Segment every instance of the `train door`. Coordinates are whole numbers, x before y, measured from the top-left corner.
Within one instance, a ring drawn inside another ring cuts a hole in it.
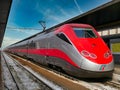
[[[49,41],[47,39],[47,43],[46,56],[46,63],[49,64],[49,51],[48,51],[50,47]]]
[[[39,49],[40,47],[40,45],[39,41],[36,41],[36,49]]]
[[[37,53],[39,54],[34,57],[37,62],[41,64],[44,64],[44,57],[45,56],[41,55],[42,54],[42,50],[44,47],[43,48],[43,43],[40,43],[43,41],[35,41],[35,49],[39,52]]]
[[[28,58],[29,56],[29,40],[26,45],[27,55]]]
[[[46,60],[48,65],[55,65],[55,61],[56,61],[55,57],[51,56],[53,54],[51,53],[55,53],[54,52],[53,48],[55,48],[54,44],[56,43],[54,38],[51,33],[50,35],[49,33],[47,40],[47,55]]]
[[[40,51],[42,55],[41,54],[41,58],[43,62],[41,62],[45,65],[47,65],[48,55],[47,49],[48,49],[47,43],[49,43],[46,41],[49,41],[45,38],[41,40],[41,50]]]

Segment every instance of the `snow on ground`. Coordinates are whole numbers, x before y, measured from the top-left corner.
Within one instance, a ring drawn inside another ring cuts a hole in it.
[[[4,60],[2,59],[4,58],[1,58],[2,68],[3,82],[4,80],[3,84],[4,82],[4,87],[10,90],[17,90],[16,85],[13,80],[11,75],[6,65]]]
[[[14,66],[15,71],[17,71],[19,77],[23,83],[26,88],[28,88],[28,90],[35,90],[38,88],[39,89],[37,85],[35,84],[37,83],[35,83],[30,79],[26,73],[24,73],[22,69],[21,69],[17,66],[16,65],[13,60],[12,60],[5,54],[4,54],[6,58],[8,61],[8,63],[12,66]],[[22,63],[21,65],[25,68],[35,76],[38,78],[42,81],[49,86],[54,90],[63,90],[63,88],[59,86],[48,80],[41,75],[34,71],[30,68],[26,67],[28,66],[23,66]],[[18,62],[16,63],[18,63],[21,64]],[[34,89],[35,87],[36,89]],[[29,82],[29,83],[28,84],[28,82]]]
[[[92,85],[96,86],[96,89],[93,90],[120,90],[111,86],[106,85],[99,83],[89,83]]]
[[[34,71],[30,68],[26,66],[23,67],[25,68],[32,73],[38,78],[42,81],[49,86],[54,90],[63,90],[63,88],[55,84],[51,81],[47,80],[46,78]]]
[[[113,74],[113,80],[120,83],[120,75],[118,74]]]
[[[40,85],[33,80],[33,79],[28,76],[26,72],[23,71],[23,69],[19,68],[18,65],[15,64],[14,61],[5,54],[4,53],[5,59],[6,59],[8,64],[9,64],[9,66],[13,68],[16,73],[17,71],[17,75],[21,83],[22,83],[26,90],[36,90],[41,89]]]

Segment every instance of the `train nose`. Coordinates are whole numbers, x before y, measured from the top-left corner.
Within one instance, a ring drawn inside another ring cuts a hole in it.
[[[101,72],[106,71],[110,71],[114,69],[114,63],[112,59],[112,62],[105,64],[100,64],[92,62],[85,58],[84,58],[83,62],[82,60],[81,68],[87,70]]]
[[[80,41],[78,48],[78,49],[82,56],[92,62],[99,64],[105,64],[109,63],[113,60],[112,55],[113,54],[111,54],[109,49],[103,41],[104,40],[102,40],[99,38],[92,39],[88,38],[90,39],[79,39]]]

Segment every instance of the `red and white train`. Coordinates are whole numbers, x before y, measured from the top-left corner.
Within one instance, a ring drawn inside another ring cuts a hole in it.
[[[10,52],[18,55],[23,56],[30,58],[39,63],[44,65],[55,66],[60,68],[69,74],[72,75],[79,77],[92,78],[111,77],[113,72],[114,66],[113,58],[111,53],[109,49],[102,39],[98,34],[95,29],[91,26],[86,24],[65,24],[54,30],[47,30],[42,32],[38,34],[23,40],[14,44],[11,45],[6,49]]]

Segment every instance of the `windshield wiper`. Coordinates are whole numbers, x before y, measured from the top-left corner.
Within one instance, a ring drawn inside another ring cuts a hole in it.
[[[87,33],[88,36],[92,38],[94,38],[96,37],[87,32],[84,33]]]

